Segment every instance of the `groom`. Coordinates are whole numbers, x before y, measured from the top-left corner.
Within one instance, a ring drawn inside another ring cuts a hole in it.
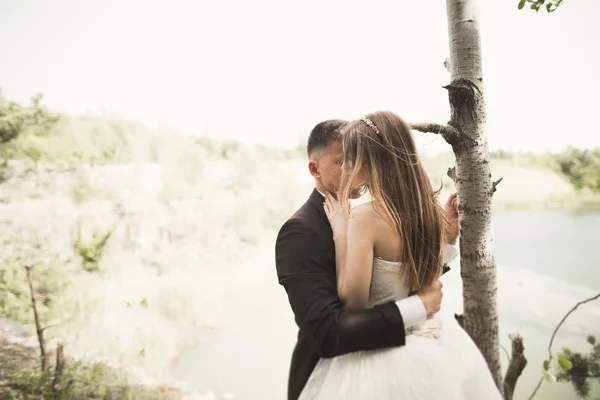
[[[288,385],[287,400],[297,400],[319,358],[329,358],[357,351],[378,349],[405,345],[405,328],[423,320],[439,311],[442,298],[442,284],[438,281],[427,290],[401,300],[384,304],[363,310],[344,310],[337,293],[335,251],[332,231],[323,208],[323,194],[327,191],[334,193],[340,182],[342,151],[339,129],[347,122],[340,120],[327,120],[316,125],[310,134],[308,141],[309,171],[315,180],[315,189],[308,200],[280,229],[276,243],[276,266],[279,283],[285,288],[299,329],[298,338],[292,357]],[[453,243],[458,235],[458,219],[449,228],[449,243]],[[446,209],[455,208],[456,202],[452,196],[446,205]],[[359,197],[361,190],[357,190],[354,197]]]

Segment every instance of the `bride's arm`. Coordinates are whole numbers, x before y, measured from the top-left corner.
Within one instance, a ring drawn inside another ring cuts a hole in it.
[[[372,272],[374,233],[373,222],[370,215],[370,205],[363,205],[353,209],[347,223],[347,228],[343,230],[343,224],[337,224],[332,221],[332,229],[334,229],[334,239],[336,254],[337,288],[340,299],[344,307],[348,309],[363,309],[367,307]]]

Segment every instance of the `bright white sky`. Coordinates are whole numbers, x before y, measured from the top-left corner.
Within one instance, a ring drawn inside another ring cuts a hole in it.
[[[152,125],[165,124],[187,132],[288,147],[296,144],[319,121],[331,118],[354,119],[369,111],[394,110],[411,122],[447,122],[449,115],[446,92],[440,88],[450,80],[442,62],[449,53],[444,0],[375,0],[365,1],[337,0],[227,0],[223,1],[177,0],[160,1],[140,0],[0,0],[0,86],[7,97],[25,102],[34,92],[42,92],[52,109],[74,113],[99,112],[117,113]],[[560,150],[569,145],[584,147],[600,146],[600,133],[598,127],[600,72],[600,0],[568,0],[553,14],[517,9],[518,0],[480,0],[485,82],[488,110],[488,129],[491,147],[530,151]],[[446,149],[442,138],[419,134],[419,144],[426,153]]]

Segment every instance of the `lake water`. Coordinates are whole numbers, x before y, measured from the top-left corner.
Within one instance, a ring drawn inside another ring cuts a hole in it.
[[[496,214],[494,220],[494,248],[498,265],[508,265],[550,276],[570,284],[589,288],[600,292],[600,231],[600,212],[538,211],[510,211]]]
[[[518,383],[515,399],[527,399],[541,376],[541,367],[553,329],[564,315],[575,303],[600,292],[600,213],[556,211],[541,212],[525,211],[507,211],[494,213],[494,247],[498,269],[499,291],[498,298],[501,327],[501,342],[510,351],[509,333],[519,331],[524,335],[526,351],[529,363]],[[222,299],[217,306],[222,310],[221,325],[199,332],[198,344],[180,357],[173,365],[173,373],[176,378],[199,390],[214,393],[215,398],[254,399],[285,399],[289,360],[297,332],[284,290],[276,282],[272,246],[265,249],[262,265],[248,265],[246,272],[252,278],[244,288]],[[585,341],[587,334],[600,335],[600,300],[580,307],[561,328],[552,348],[556,352],[566,345],[583,352],[588,348]],[[459,265],[453,262],[453,271],[445,276],[444,307],[460,313],[462,301]],[[577,398],[569,384],[548,384],[544,383],[536,399],[573,399]],[[592,394],[598,397],[600,389],[596,383]]]

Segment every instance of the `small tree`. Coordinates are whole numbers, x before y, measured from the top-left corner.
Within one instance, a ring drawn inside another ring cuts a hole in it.
[[[592,346],[588,354],[584,354],[567,349],[565,349],[558,355],[559,364],[562,360],[561,368],[558,372],[557,377],[558,382],[570,382],[573,386],[576,392],[580,397],[585,398],[589,396],[591,388],[591,380],[597,380],[600,384],[600,343],[598,343],[596,337],[591,335],[587,338],[587,342]]]
[[[557,381],[570,382],[579,396],[583,398],[587,398],[590,391],[590,379],[600,379],[600,346],[594,336],[588,336],[588,343],[593,347],[588,355],[584,355],[566,348],[559,352],[556,357],[553,354],[552,346],[555,338],[560,328],[572,313],[580,306],[593,301],[600,299],[600,292],[598,294],[575,304],[563,317],[554,330],[548,345],[548,357],[543,364],[543,374],[537,385],[528,400],[530,400],[534,398],[545,379],[549,384]]]
[[[33,134],[46,134],[58,119],[58,115],[51,114],[41,102],[43,96],[39,93],[30,98],[32,103],[29,107],[24,107],[15,102],[6,100],[0,91],[0,145],[7,143],[15,139],[20,135],[24,133],[27,129],[31,129]]]

